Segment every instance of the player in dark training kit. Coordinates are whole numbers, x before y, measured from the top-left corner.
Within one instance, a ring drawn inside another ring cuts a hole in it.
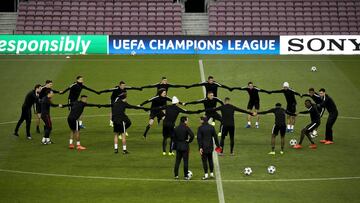
[[[56,94],[60,94],[63,92],[61,91],[54,90],[52,89],[53,85],[53,82],[50,80],[46,80],[45,83],[46,84],[42,86],[40,91],[39,94],[38,98],[39,98],[35,106],[36,108],[36,118],[37,116],[36,125],[36,129],[37,133],[40,133],[40,128],[41,110],[41,106],[40,102],[43,98],[47,96],[47,92],[50,91],[54,91],[52,92]]]
[[[142,91],[142,88],[135,87],[131,87],[127,86],[126,85],[124,81],[120,81],[118,86],[116,86],[113,88],[105,90],[100,91],[99,93],[105,93],[112,92],[110,99],[110,104],[114,103],[116,98],[122,95],[127,93],[127,90],[137,90]],[[113,123],[111,119],[111,112],[110,114],[110,121],[109,125],[112,127],[113,127]]]
[[[283,93],[285,97],[287,102],[287,106],[286,110],[291,113],[294,114],[296,113],[296,107],[297,103],[294,95],[301,96],[300,94],[289,87],[289,83],[288,82],[284,82],[283,85],[283,89],[279,90],[270,91],[270,93]],[[287,132],[294,132],[295,116],[288,115],[288,119]]]
[[[255,111],[253,112],[258,112],[260,108],[260,101],[259,92],[262,92],[270,94],[270,92],[266,90],[261,89],[255,86],[254,86],[252,82],[248,82],[248,86],[246,87],[235,87],[231,89],[232,91],[235,90],[242,90],[247,91],[249,95],[249,99],[247,107],[247,108],[248,111],[252,111],[255,107]],[[246,127],[246,128],[250,128],[251,126],[251,120],[252,116],[250,115],[248,115],[247,119],[248,121]],[[257,116],[255,126],[257,128],[259,128],[259,116]]]
[[[327,110],[329,114],[326,125],[325,140],[321,140],[320,142],[326,144],[326,145],[333,144],[333,132],[332,128],[336,121],[338,116],[338,111],[335,103],[333,99],[327,94],[326,93],[324,88],[323,88],[319,90],[319,95],[320,95],[322,99],[322,103],[319,106],[326,109]]]
[[[47,96],[43,98],[40,102],[41,102],[41,118],[43,121],[45,125],[44,126],[44,136],[42,139],[42,144],[46,145],[54,143],[50,140],[50,134],[52,130],[52,123],[50,115],[50,107],[62,107],[62,105],[60,104],[53,104],[51,100],[54,94],[51,90],[48,90],[47,95]]]
[[[151,85],[144,86],[140,87],[143,89],[148,88],[157,88],[157,92],[161,89],[165,89],[167,93],[170,86],[171,88],[175,88],[188,87],[185,85],[179,85],[169,84],[167,79],[166,77],[162,77],[161,80],[161,82]]]
[[[198,104],[202,103],[204,105],[205,113],[206,116],[210,122],[212,122],[212,126],[216,124],[210,120],[210,119],[214,120],[218,120],[220,123],[220,130],[219,134],[220,134],[222,126],[222,119],[221,115],[217,113],[214,109],[217,105],[217,103],[220,103],[221,105],[225,105],[224,104],[221,100],[216,97],[215,97],[213,92],[208,92],[206,98],[200,100],[184,103],[184,105],[194,104]]]
[[[214,76],[209,76],[207,81],[205,82],[194,84],[190,85],[186,87],[187,89],[190,88],[195,87],[204,86],[206,90],[206,95],[210,92],[212,92],[213,93],[215,97],[217,97],[217,93],[218,87],[224,88],[230,91],[231,91],[231,88],[229,87],[216,82],[213,77]]]
[[[67,119],[69,127],[71,131],[69,142],[69,149],[74,149],[75,147],[73,143],[74,136],[77,142],[76,145],[76,149],[79,150],[84,150],[87,148],[83,146],[82,146],[80,142],[80,130],[79,119],[82,114],[85,107],[96,107],[100,108],[100,104],[88,104],[87,101],[87,96],[83,94],[80,98],[80,101],[76,101],[71,103],[72,104],[66,104],[62,106],[65,107],[71,107],[71,109]]]
[[[224,146],[224,142],[227,135],[229,134],[230,138],[230,154],[234,156],[233,148],[234,150],[234,138],[235,128],[234,115],[235,111],[245,113],[251,115],[253,115],[253,113],[239,108],[231,104],[230,103],[230,98],[226,97],[224,101],[225,101],[225,104],[214,109],[216,111],[221,111],[222,120],[222,124],[221,137],[220,145],[222,149],[221,155],[223,154]]]
[[[167,105],[167,101],[173,101],[167,95],[167,93],[165,89],[160,89],[158,92],[157,96],[151,98],[147,100],[140,104],[140,106],[142,106],[146,104],[151,102],[151,108],[149,122],[143,134],[143,135],[145,139],[150,128],[153,124],[154,123],[154,119],[157,118],[158,123],[165,118],[165,115],[164,110],[159,109],[158,107],[161,107]]]
[[[309,88],[309,89],[307,94],[302,94],[302,97],[310,97],[315,103],[316,104],[319,106],[317,107],[321,117],[322,117],[322,116],[324,112],[326,110],[319,105],[322,104],[322,99],[320,95],[316,92],[315,92],[314,88]]]
[[[205,117],[201,117],[200,120],[201,125],[198,129],[197,134],[197,139],[199,148],[199,152],[201,156],[203,167],[204,173],[204,177],[203,175],[202,179],[205,180],[209,178],[208,169],[210,169],[210,178],[214,178],[214,167],[213,158],[214,144],[214,140],[216,146],[219,147],[219,142],[217,137],[216,132],[214,127],[208,123],[208,119]]]
[[[101,105],[99,106],[104,107],[111,107],[112,111],[112,120],[114,125],[113,128],[113,132],[115,133],[114,140],[114,152],[118,154],[118,138],[121,134],[123,150],[123,154],[128,154],[126,143],[126,130],[131,126],[131,122],[129,118],[125,113],[126,109],[142,109],[147,111],[151,109],[140,107],[128,104],[126,100],[127,96],[126,94],[123,94],[117,98],[113,104]]]
[[[32,115],[31,110],[32,112],[32,106],[38,102],[38,96],[41,89],[41,85],[40,84],[36,84],[38,85],[35,85],[34,89],[29,92],[26,96],[24,102],[22,106],[21,116],[15,128],[14,133],[15,136],[19,136],[18,133],[20,127],[23,122],[26,121],[26,133],[27,139],[32,139],[30,132],[31,121]]]
[[[69,87],[62,92],[62,94],[67,93],[65,92],[69,91],[68,100],[68,104],[72,104],[71,103],[76,101],[79,99],[82,89],[84,89],[97,94],[101,94],[100,93],[90,88],[89,88],[83,84],[84,82],[84,80],[82,76],[77,76],[76,78],[76,82],[75,82]],[[80,127],[83,128],[82,122],[83,121],[79,120]]]
[[[309,114],[310,112],[311,122],[311,123],[306,126],[306,127],[302,129],[299,143],[292,147],[295,149],[301,149],[302,147],[302,143],[305,136],[308,138],[311,144],[310,144],[309,148],[314,149],[318,148],[316,147],[318,146],[314,143],[310,134],[313,130],[318,128],[320,124],[320,115],[317,108],[316,104],[313,104],[308,98],[305,102],[305,107],[308,109],[305,111],[299,112],[299,114]]]
[[[272,129],[271,147],[272,151],[267,154],[274,155],[275,155],[275,139],[276,137],[279,133],[280,131],[281,141],[281,149],[280,154],[284,154],[285,139],[286,127],[286,114],[293,116],[296,116],[296,114],[289,112],[283,108],[282,108],[280,103],[276,103],[275,108],[265,111],[259,112],[256,114],[262,114],[273,113],[275,116],[275,123]]]
[[[168,155],[172,156],[175,155],[172,150],[172,144],[173,142],[172,137],[174,132],[175,124],[177,118],[180,113],[189,114],[195,114],[203,112],[201,111],[190,111],[183,109],[178,106],[179,102],[178,98],[174,96],[172,99],[172,105],[169,105],[158,108],[161,110],[165,110],[165,117],[163,121],[163,131],[162,129],[163,138],[162,147],[163,151],[163,155],[166,155],[166,151],[167,141],[169,137],[170,139],[170,147]]]
[[[194,138],[194,134],[190,128],[188,126],[188,118],[184,116],[180,118],[180,124],[174,130],[173,138],[174,144],[174,148],[176,151],[176,159],[174,169],[174,173],[175,179],[179,179],[178,175],[179,167],[182,159],[184,162],[184,178],[185,180],[189,180],[192,178],[188,176],[188,164],[190,147],[189,146],[191,142],[192,142]]]

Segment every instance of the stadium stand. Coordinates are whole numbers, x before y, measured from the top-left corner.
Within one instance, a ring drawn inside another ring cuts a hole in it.
[[[220,0],[209,5],[209,35],[258,35],[262,36],[275,35],[314,35],[360,34],[360,1],[356,0],[264,0],[260,1],[244,0]]]
[[[182,23],[181,21],[182,9],[180,4],[174,4],[172,0],[73,0],[54,1],[46,0],[30,0],[26,2],[20,2],[19,7],[16,29],[16,34],[99,34],[122,35],[178,35],[182,34]]]
[[[19,8],[16,29],[16,34],[98,34],[121,35],[169,35],[196,34],[183,25],[182,16],[183,12],[182,5],[169,0],[65,0],[61,1],[39,0],[31,0],[19,3]],[[236,35],[256,35],[260,36],[283,35],[291,35],[360,34],[360,0],[354,0],[227,0],[210,1],[208,12],[208,21],[203,19],[204,25],[201,29],[209,28],[200,32],[212,35],[225,35],[229,36]],[[191,21],[195,22],[190,14],[190,28]]]

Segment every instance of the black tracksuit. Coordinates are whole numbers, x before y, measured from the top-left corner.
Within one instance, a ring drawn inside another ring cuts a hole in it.
[[[295,97],[295,95],[302,96],[299,93],[290,88],[286,89],[288,90],[283,89],[279,90],[270,91],[270,93],[283,93],[285,97],[287,102],[287,106],[286,110],[291,113],[296,113],[296,107],[297,103]]]
[[[217,97],[217,93],[218,87],[224,88],[230,90],[231,92],[231,88],[229,88],[229,87],[216,82],[211,83],[207,82],[201,82],[203,83],[199,83],[187,86],[187,88],[202,86],[204,86],[206,90],[206,94],[207,96],[208,92],[212,92],[213,93],[215,97]]]
[[[208,173],[208,163],[209,165],[210,170],[211,174],[214,170],[213,159],[212,153],[214,149],[214,142],[215,140],[215,144],[218,148],[219,144],[218,139],[214,127],[210,125],[206,122],[201,125],[198,129],[197,133],[197,137],[199,148],[203,150],[202,155],[201,155],[204,172],[204,173]]]
[[[247,91],[249,95],[249,99],[247,107],[247,109],[251,110],[252,109],[255,107],[256,110],[259,110],[260,106],[260,101],[259,92],[271,93],[269,91],[261,89],[255,86],[253,88],[245,87],[236,87],[231,89],[236,90],[243,90]]]
[[[126,128],[127,129],[131,126],[131,122],[129,118],[125,113],[126,109],[139,109],[148,110],[147,108],[131,105],[126,102],[125,102],[120,99],[116,99],[114,103],[113,104],[101,105],[99,106],[104,107],[112,107],[112,120],[114,124],[114,126],[113,128],[115,133],[119,133],[121,134],[126,132]]]
[[[43,86],[40,92],[39,93],[38,99],[36,103],[36,113],[41,114],[41,106],[40,101],[45,97],[46,97],[48,92],[51,91],[55,94],[59,94],[60,92],[56,90],[54,90],[51,88],[50,88]]]
[[[133,87],[126,87],[123,89],[120,88],[120,86],[116,86],[113,88],[109,89],[100,91],[99,93],[105,93],[112,92],[110,99],[111,103],[111,104],[115,102],[116,98],[121,96],[127,93],[127,90],[137,90],[141,91],[142,90],[141,88]]]
[[[83,83],[75,82],[69,87],[63,91],[63,94],[70,90],[68,98],[68,102],[69,104],[73,102],[77,101],[81,93],[82,89],[84,89],[94,93],[98,94],[98,92],[94,90],[87,87],[88,86],[83,85]]]
[[[310,135],[310,131],[311,133],[313,130],[318,128],[320,124],[320,115],[317,108],[316,104],[312,104],[312,106],[305,111],[299,112],[299,114],[310,114],[311,122],[311,123],[306,126],[306,127],[302,129],[301,134],[300,140],[299,144],[301,145],[304,137],[304,135],[306,135],[311,143],[314,144]]]
[[[285,136],[286,130],[286,114],[293,116],[297,116],[295,114],[288,111],[281,107],[276,107],[267,111],[259,112],[256,114],[261,114],[274,113],[275,117],[275,123],[272,129],[272,134],[274,135],[278,135],[280,130],[280,135],[283,136]]]
[[[90,104],[80,101],[78,101],[72,102],[74,103],[63,105],[63,107],[71,106],[71,110],[69,114],[67,119],[68,121],[69,128],[74,131],[78,131],[80,130],[79,126],[79,122],[78,120],[83,112],[84,108],[87,107],[100,107],[100,105],[98,104]]]
[[[175,123],[179,114],[179,113],[192,114],[200,113],[200,111],[188,111],[179,107],[175,104],[171,104],[173,105],[168,105],[160,108],[164,110],[165,110],[165,117],[163,121],[163,132],[162,130],[163,136],[163,143],[162,141],[163,152],[166,152],[167,138],[171,137],[170,148],[169,152],[172,152],[172,145],[173,141],[172,139],[174,131]]]
[[[334,101],[330,96],[326,94],[322,99],[322,103],[318,106],[328,109],[327,110],[329,114],[326,125],[325,140],[329,141],[333,141],[333,132],[332,128],[336,121],[338,116],[338,111],[336,105]]]
[[[213,120],[217,120],[221,122],[222,122],[222,117],[213,109],[216,108],[217,103],[220,103],[221,105],[225,105],[224,104],[221,100],[216,97],[215,97],[211,100],[207,98],[206,98],[196,101],[186,103],[186,105],[191,104],[196,104],[203,103],[205,111],[205,114],[208,119],[211,118],[215,119]]]
[[[224,142],[225,138],[227,135],[228,133],[230,136],[230,149],[231,153],[233,153],[234,143],[234,138],[235,126],[234,117],[235,111],[245,113],[251,115],[251,112],[246,111],[235,106],[231,104],[226,104],[213,109],[216,111],[221,111],[222,121],[222,128],[221,132],[222,132],[220,144],[223,150],[224,148]]]
[[[52,130],[52,123],[50,115],[50,107],[57,107],[58,105],[52,103],[51,98],[48,98],[46,95],[41,101],[41,118],[44,122],[44,137],[46,138],[50,138],[50,134]]]
[[[157,92],[158,91],[161,89],[165,89],[167,93],[168,91],[168,90],[170,87],[173,88],[188,87],[185,85],[176,85],[170,84],[156,83],[156,84],[144,86],[140,88],[157,88]]]
[[[150,115],[150,119],[154,119],[157,116],[158,122],[158,124],[165,115],[164,112],[160,109],[157,107],[161,107],[167,105],[167,101],[173,101],[168,97],[156,96],[154,97],[153,97],[148,100],[147,100],[140,104],[140,106],[142,106],[146,104],[151,102],[151,108]]]
[[[26,135],[29,137],[31,137],[30,132],[31,119],[32,115],[31,110],[32,106],[38,102],[38,97],[36,94],[35,90],[32,90],[26,95],[22,108],[21,116],[14,130],[15,134],[17,134],[20,127],[23,122],[26,121]]]
[[[182,123],[174,129],[173,140],[174,144],[174,148],[176,151],[176,160],[174,170],[174,175],[178,177],[178,172],[181,161],[183,158],[184,164],[184,176],[187,177],[188,175],[188,169],[189,149],[189,143],[193,142],[194,137],[194,133],[192,131],[186,124]]]
[[[301,96],[305,97],[309,97],[318,105],[317,107],[321,117],[323,116],[325,109],[320,106],[321,102],[322,104],[322,99],[320,95],[318,93],[314,93],[311,97],[310,94],[304,94]]]

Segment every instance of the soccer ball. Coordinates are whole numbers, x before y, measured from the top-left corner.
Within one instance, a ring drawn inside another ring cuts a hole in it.
[[[193,175],[192,171],[188,170],[188,177],[191,178],[193,177]]]
[[[250,167],[246,167],[243,171],[244,175],[247,175],[248,176],[252,174],[252,169]]]
[[[297,144],[297,140],[295,139],[291,139],[289,143],[292,147],[293,146]]]
[[[311,138],[316,138],[317,136],[317,132],[318,131],[314,130],[310,133]]]
[[[268,173],[270,174],[274,174],[276,170],[275,166],[269,166],[267,169]]]
[[[317,67],[316,66],[312,66],[311,69],[312,72],[316,72],[317,71]]]
[[[136,53],[135,51],[131,51],[131,55],[133,56],[137,54]]]

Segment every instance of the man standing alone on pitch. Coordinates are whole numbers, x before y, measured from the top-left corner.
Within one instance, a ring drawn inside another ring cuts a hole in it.
[[[14,131],[14,135],[16,136],[20,136],[18,135],[18,131],[20,127],[24,120],[26,121],[26,131],[27,139],[31,140],[32,138],[30,132],[31,119],[32,115],[31,110],[32,106],[38,102],[38,95],[40,91],[41,87],[40,83],[39,85],[35,85],[34,90],[32,90],[26,95],[25,100],[22,106],[22,109],[21,116],[18,122]]]
[[[300,94],[289,87],[289,83],[288,82],[284,82],[283,85],[283,89],[279,90],[270,91],[270,93],[283,93],[286,99],[287,103],[287,107],[286,109],[289,113],[294,114],[296,113],[296,107],[297,103],[294,95],[301,96]],[[295,116],[289,115],[288,114],[288,119],[287,132],[291,132],[292,133],[294,132]]]
[[[175,128],[173,136],[174,148],[175,150],[176,148],[176,160],[174,170],[175,179],[179,179],[178,172],[179,172],[179,168],[182,158],[184,162],[184,179],[186,180],[190,180],[191,178],[188,174],[188,169],[189,149],[189,144],[193,141],[194,137],[194,133],[192,131],[188,126],[188,117],[184,116],[180,118],[180,125]]]
[[[326,144],[326,145],[333,144],[333,126],[335,123],[337,119],[338,115],[338,111],[335,103],[333,99],[327,94],[326,93],[324,88],[323,88],[319,90],[319,95],[320,95],[322,99],[322,103],[319,106],[323,108],[326,108],[329,114],[326,125],[325,140],[321,140],[320,142]]]
[[[214,165],[213,161],[214,141],[216,146],[219,147],[219,144],[217,136],[214,127],[208,123],[208,121],[206,117],[201,117],[200,119],[201,125],[198,129],[197,135],[197,139],[199,147],[199,151],[201,156],[204,172],[204,177],[201,179],[205,180],[209,178],[208,170],[208,166],[209,164],[210,172],[210,177],[214,179]]]

